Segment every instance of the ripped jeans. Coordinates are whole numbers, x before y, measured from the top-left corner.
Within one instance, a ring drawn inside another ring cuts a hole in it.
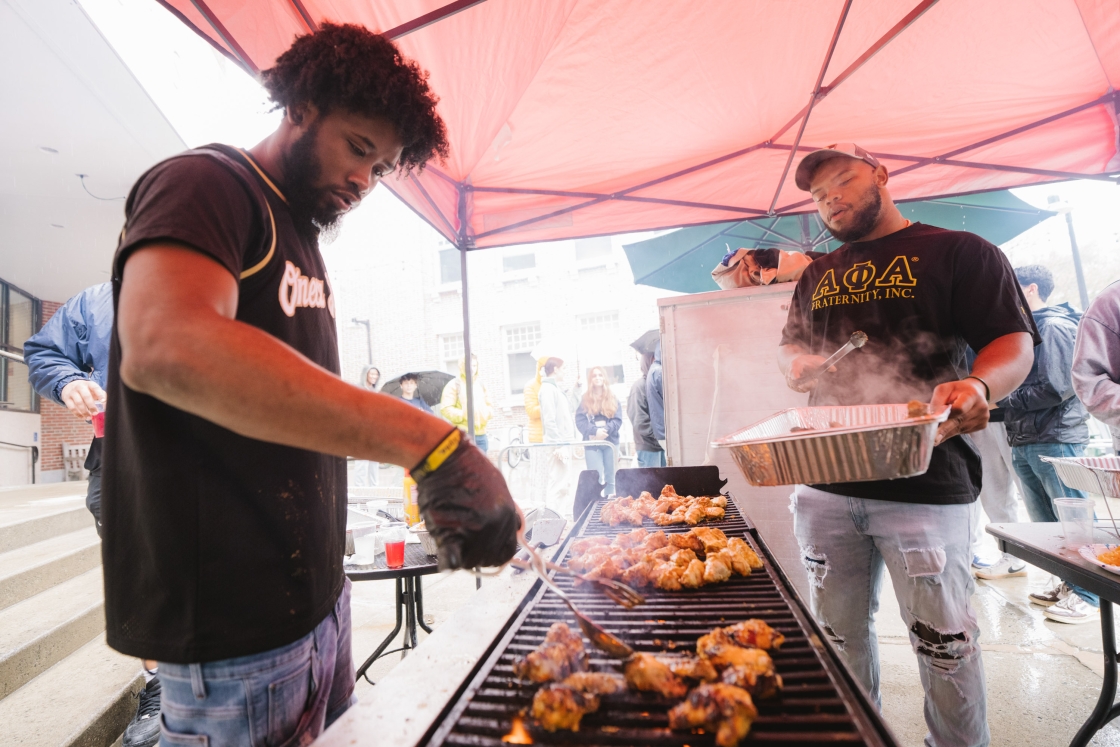
[[[929,731],[924,742],[931,747],[981,747],[989,744],[990,738],[986,716],[985,677],[978,639],[978,622],[969,602],[975,584],[970,570],[971,504],[929,505],[846,497],[799,485],[791,499],[795,533],[810,580],[810,603],[814,616],[876,705],[881,707],[879,651],[874,616],[878,609],[884,566],[888,570],[918,663],[925,696],[924,715]]]

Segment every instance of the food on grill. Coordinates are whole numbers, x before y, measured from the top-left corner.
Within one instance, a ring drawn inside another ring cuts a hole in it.
[[[755,618],[748,621],[721,628],[737,644],[749,648],[753,647],[768,650],[777,650],[785,641],[785,636],[771,628],[765,621]]]
[[[516,677],[536,682],[562,681],[574,672],[582,672],[588,669],[588,655],[584,649],[582,637],[573,631],[564,623],[560,622],[552,624],[543,643],[512,666]]]
[[[1109,565],[1120,566],[1120,546],[1111,548],[1097,555],[1097,559],[1104,563]]]
[[[561,684],[581,692],[599,695],[609,695],[624,692],[627,686],[624,677],[612,673],[590,672],[576,672],[567,677]]]
[[[723,496],[705,497],[679,496],[672,485],[666,485],[657,500],[648,492],[642,492],[637,500],[630,496],[607,501],[600,510],[600,521],[611,526],[622,524],[641,526],[644,519],[648,517],[660,526],[679,524],[695,525],[705,520],[720,520],[724,518],[727,498]]]
[[[744,654],[737,657],[740,663],[723,669],[720,678],[722,682],[743,688],[753,696],[761,698],[768,698],[775,694],[783,685],[781,676],[776,674],[771,656],[760,649],[740,649]]]
[[[635,588],[651,585],[664,590],[672,591],[726,581],[736,574],[744,576],[763,568],[762,560],[742,538],[729,538],[719,529],[712,527],[696,527],[685,533],[666,534],[662,531],[649,532],[640,528],[618,536],[612,541],[600,537],[577,541],[572,544],[568,568],[589,578],[603,578],[620,581]]]
[[[624,671],[626,683],[636,690],[656,692],[666,697],[673,698],[683,697],[687,691],[687,686],[673,671],[668,665],[651,654],[643,653],[637,653],[627,661]]]
[[[585,693],[561,683],[551,683],[539,689],[534,696],[531,712],[532,717],[543,728],[551,732],[561,729],[577,731],[583,715],[598,710],[600,703],[599,696],[592,693]]]
[[[928,404],[916,400],[912,400],[907,403],[907,418],[914,418],[927,416],[929,412]]]
[[[674,729],[687,729],[699,727],[716,732],[716,744],[720,747],[736,747],[747,734],[758,714],[749,693],[738,687],[724,683],[704,683],[692,690],[686,700],[669,711],[669,726]]]
[[[772,659],[758,644],[765,644],[765,648],[778,648],[784,640],[784,636],[774,630],[762,620],[753,619],[743,623],[713,630],[697,641],[697,653],[720,671],[722,682],[743,688],[756,697],[769,697],[782,687],[781,677],[776,674]]]
[[[668,662],[672,672],[681,678],[710,682],[719,680],[719,673],[709,660],[699,657],[686,656],[672,659]]]

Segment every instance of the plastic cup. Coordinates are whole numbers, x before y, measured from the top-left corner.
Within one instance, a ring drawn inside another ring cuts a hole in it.
[[[1094,500],[1087,498],[1070,498],[1066,497],[1054,499],[1054,503],[1061,521],[1066,548],[1075,550],[1093,543]]]
[[[103,438],[105,435],[105,419],[104,402],[98,402],[97,404],[98,412],[92,416],[91,421],[93,427],[95,438]]]
[[[391,569],[396,569],[404,566],[404,561],[406,537],[403,528],[391,528],[386,535],[384,544],[386,559],[386,566]]]

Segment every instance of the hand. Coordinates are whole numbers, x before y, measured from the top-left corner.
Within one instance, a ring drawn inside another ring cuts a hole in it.
[[[935,388],[930,406],[933,411],[947,404],[951,407],[949,418],[940,425],[935,440],[936,446],[948,439],[960,434],[970,433],[985,428],[989,420],[989,409],[983,384],[975,379],[967,378],[962,380],[943,383]]]
[[[417,479],[418,503],[428,530],[437,542],[439,566],[442,570],[502,565],[513,556],[517,548],[517,532],[521,524],[519,512],[499,471],[480,450],[463,437],[458,446],[434,471]]]
[[[606,439],[608,435],[607,431],[605,429],[599,428],[596,433],[592,438],[592,440],[600,441]]]
[[[105,403],[106,393],[97,383],[87,379],[75,379],[64,386],[60,394],[61,400],[76,418],[87,421],[99,412],[97,402]]]
[[[799,392],[807,392],[813,389],[819,381],[819,377],[811,380],[799,383],[799,380],[808,375],[815,373],[827,359],[821,356],[816,355],[802,354],[793,359],[786,374],[786,382],[788,387]],[[827,372],[836,372],[835,366],[829,368]]]

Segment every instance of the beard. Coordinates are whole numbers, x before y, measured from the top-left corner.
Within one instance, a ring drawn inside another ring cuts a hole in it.
[[[331,191],[328,187],[314,187],[322,172],[322,164],[315,154],[315,145],[320,125],[316,121],[292,146],[284,156],[282,161],[285,177],[285,193],[297,227],[315,238],[329,243],[336,238],[340,229],[343,214],[334,211],[328,198]]]
[[[864,194],[857,204],[853,204],[851,211],[850,225],[844,229],[835,228],[826,221],[826,226],[831,234],[837,239],[843,242],[858,241],[871,232],[878,221],[882,206],[882,200],[878,188],[873,185]]]

